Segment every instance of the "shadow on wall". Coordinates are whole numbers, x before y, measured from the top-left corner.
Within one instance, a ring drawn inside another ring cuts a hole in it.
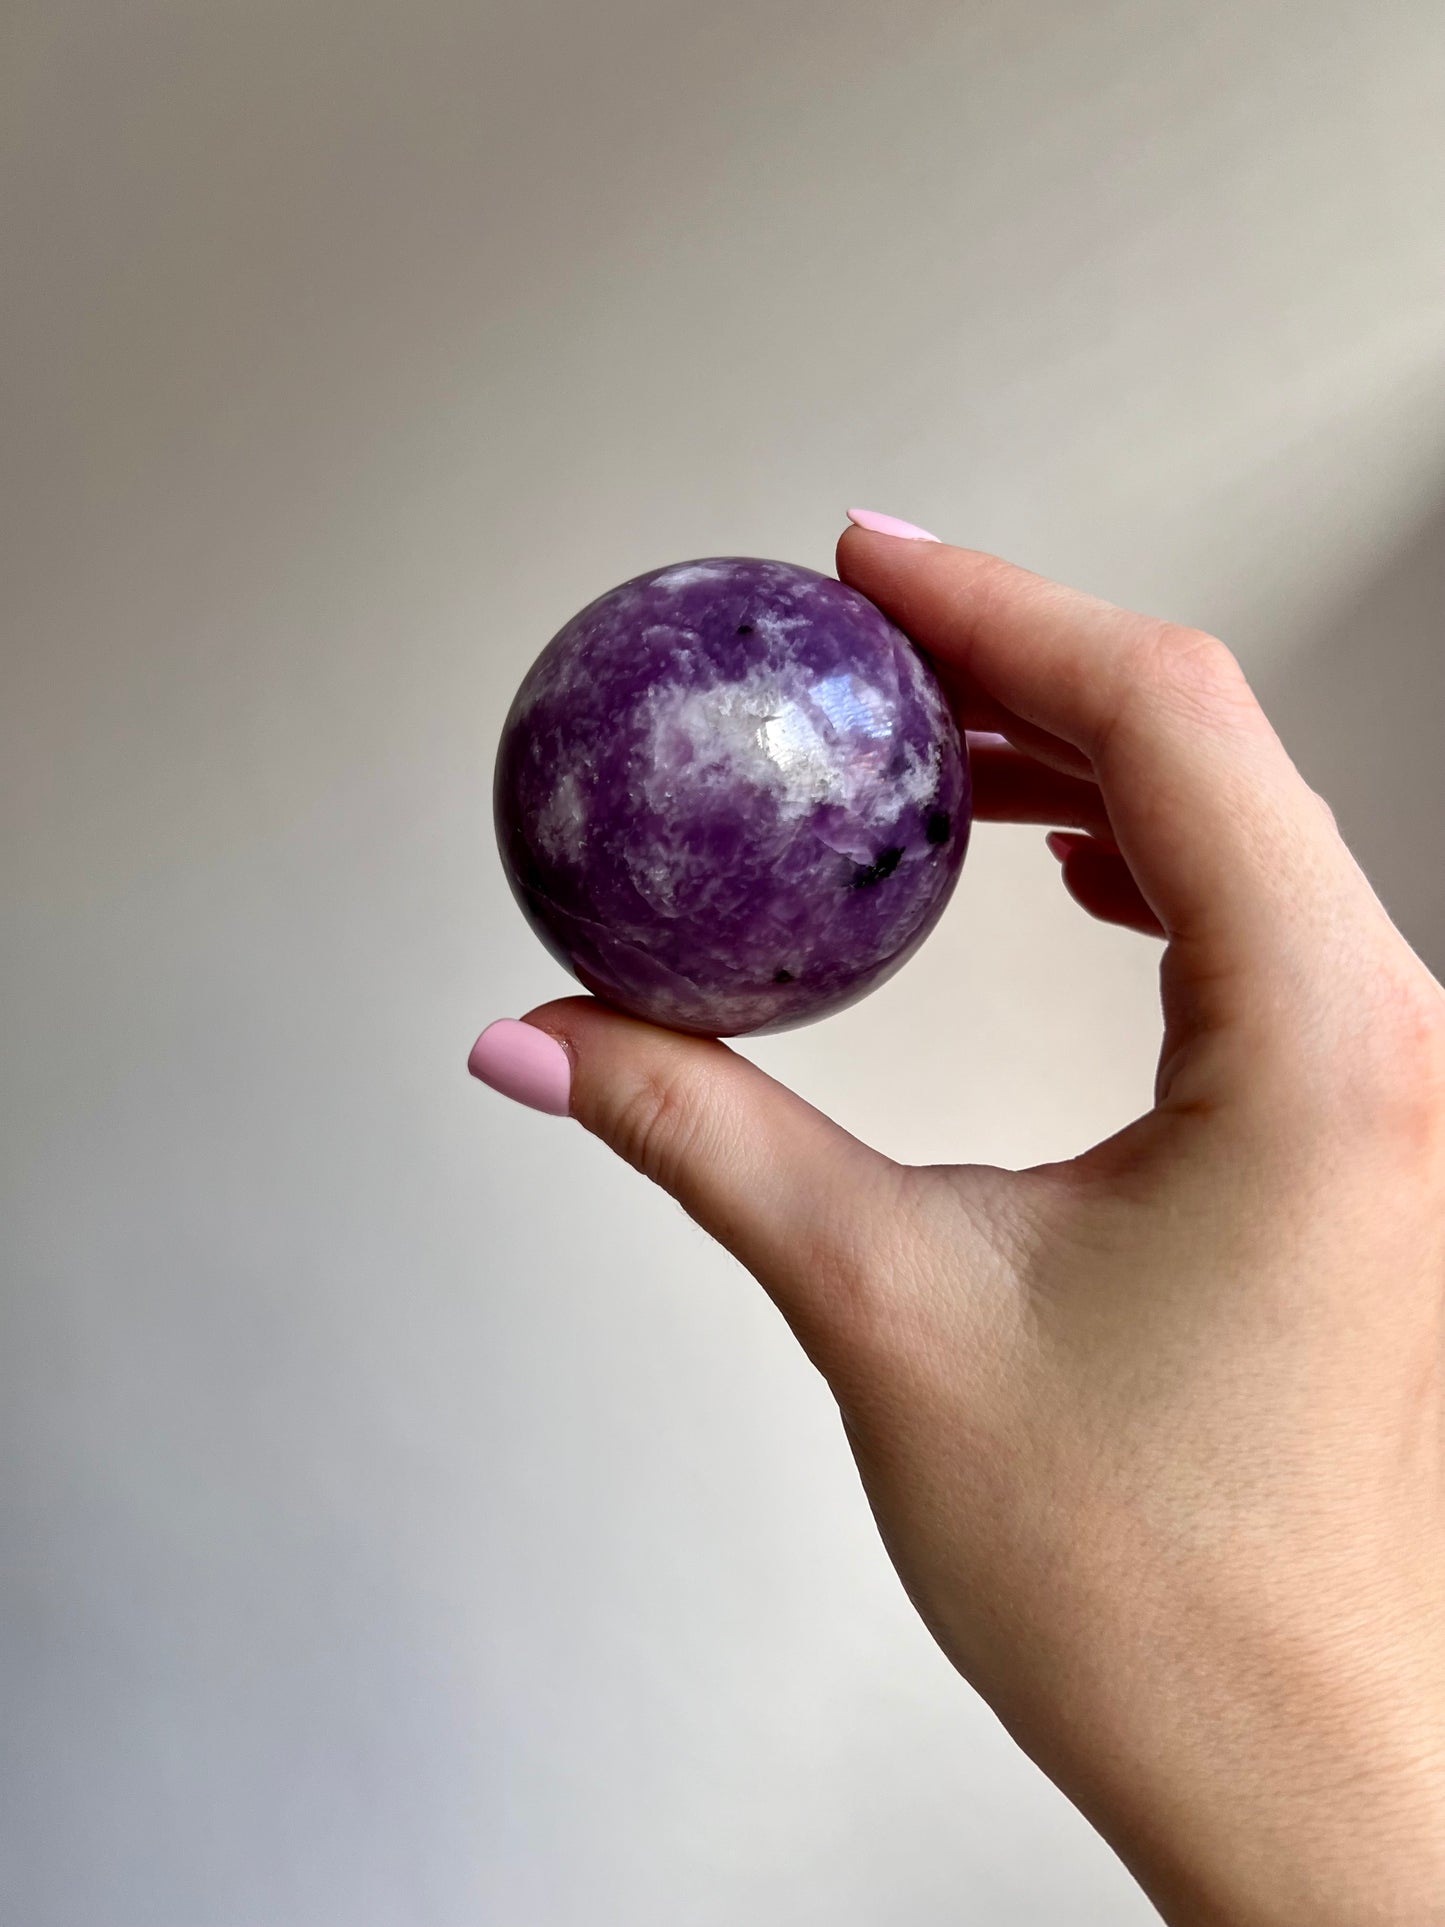
[[[1436,975],[1445,978],[1445,620],[1445,502],[1358,593],[1314,644],[1297,655],[1273,684],[1264,681],[1259,692],[1286,745],[1308,779],[1334,809],[1343,834],[1405,936]]]

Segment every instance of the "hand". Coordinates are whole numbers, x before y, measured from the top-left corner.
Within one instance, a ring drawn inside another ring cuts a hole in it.
[[[905,1168],[864,1146],[728,1048],[651,1028],[580,998],[529,1015],[530,1096],[572,1115],[675,1197],[760,1279],[831,1386],[884,1542],[926,1626],[1019,1742],[1106,1836],[1176,1927],[1425,1927],[1445,1914],[1445,994],[1398,934],[1219,641],[1086,598],[980,553],[852,529],[839,542],[838,570],[926,649],[972,731],[979,817],[1058,826],[1064,884],[1094,914],[1161,935],[1164,1035],[1153,1111],[1072,1161],[1015,1173],[981,1166]],[[515,1051],[519,1026],[506,1026],[492,1051]]]

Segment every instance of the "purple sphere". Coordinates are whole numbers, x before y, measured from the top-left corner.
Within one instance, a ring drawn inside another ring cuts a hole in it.
[[[970,773],[958,729],[928,663],[873,603],[835,579],[793,564],[719,556],[673,565],[632,578],[588,605],[560,630],[530,669],[505,720],[493,795],[498,842],[511,888],[543,943],[589,990],[625,1011],[678,1030],[719,1037],[785,1029],[840,1010],[889,977],[915,951],[939,918],[960,872],[970,828]]]

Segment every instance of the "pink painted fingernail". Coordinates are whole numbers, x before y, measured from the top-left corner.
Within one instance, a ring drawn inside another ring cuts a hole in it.
[[[939,543],[939,538],[918,526],[889,515],[865,509],[851,508],[846,511],[847,519],[868,531],[906,539]]]
[[[568,1116],[572,1066],[566,1052],[557,1040],[533,1025],[503,1018],[488,1025],[474,1043],[467,1062],[470,1073],[498,1093],[537,1110],[553,1115]]]
[[[1056,859],[1062,862],[1069,856],[1079,840],[1065,832],[1049,832],[1046,837],[1046,846]]]

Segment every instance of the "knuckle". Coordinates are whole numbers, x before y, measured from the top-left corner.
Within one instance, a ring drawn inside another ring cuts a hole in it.
[[[1445,1161],[1445,993],[1421,968],[1388,972],[1376,992],[1367,1074],[1367,1092],[1377,1129],[1382,1127],[1403,1153]]]
[[[670,1191],[685,1160],[696,1128],[691,1110],[676,1083],[656,1071],[649,1071],[619,1094],[606,1121],[605,1135],[614,1150],[631,1166],[652,1181]]]
[[[1304,1040],[1305,1067],[1291,1083],[1304,1103],[1312,1127],[1327,1143],[1351,1145],[1385,1159],[1393,1171],[1435,1172],[1445,1180],[1445,990],[1409,955],[1390,959],[1356,980],[1346,1008],[1337,1009],[1325,1037]]]
[[[892,1378],[920,1348],[920,1333],[927,1320],[926,1307],[936,1298],[931,1261],[945,1233],[941,1220],[948,1216],[939,1193],[952,1189],[934,1168],[896,1165],[883,1176],[884,1189],[871,1200],[871,1208],[863,1214],[835,1214],[820,1232],[811,1259],[825,1285],[835,1354],[874,1383]]]
[[[1142,673],[1140,678],[1201,710],[1212,713],[1222,710],[1252,711],[1256,706],[1254,696],[1239,662],[1227,645],[1209,632],[1163,622],[1152,627],[1141,641],[1136,667]]]
[[[886,1298],[880,1275],[845,1238],[821,1227],[795,1244],[793,1258],[808,1280],[807,1302],[812,1309],[813,1330],[799,1335],[832,1383],[872,1375],[881,1351],[880,1336],[886,1323]]]
[[[1312,788],[1309,793],[1312,803],[1326,830],[1332,837],[1339,838],[1339,827],[1336,813],[1326,798]]]
[[[815,1327],[807,1336],[808,1347],[835,1388],[876,1385],[889,1376],[904,1344],[908,1299],[907,1262],[887,1228],[895,1222],[894,1213],[882,1208],[862,1212],[839,1209],[820,1213],[793,1243],[792,1257],[809,1279],[808,1302],[814,1309]]]
[[[1242,667],[1227,645],[1209,632],[1167,622],[1141,618],[1115,660],[1107,717],[1090,749],[1096,763],[1110,754],[1116,732],[1136,741],[1154,735],[1162,724],[1214,735],[1270,737],[1269,725]]]

